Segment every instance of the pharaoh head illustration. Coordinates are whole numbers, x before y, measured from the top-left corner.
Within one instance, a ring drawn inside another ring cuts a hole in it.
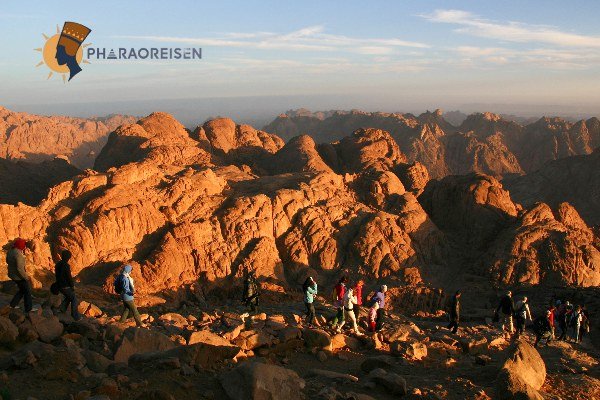
[[[69,81],[78,73],[82,70],[76,58],[78,52],[83,42],[92,30],[85,26],[74,22],[65,22],[57,44],[55,57],[58,65],[66,65],[69,70]]]

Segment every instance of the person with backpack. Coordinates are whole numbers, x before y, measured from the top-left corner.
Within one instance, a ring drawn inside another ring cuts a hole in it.
[[[353,288],[348,288],[344,296],[344,302],[343,306],[344,306],[345,317],[348,321],[352,323],[352,327],[356,335],[361,336],[362,334],[358,328],[356,317],[354,309],[357,303],[357,299],[353,292]],[[340,332],[343,327],[344,323],[338,326],[338,332]]]
[[[552,338],[551,322],[550,322],[552,313],[553,315],[553,311],[551,308],[547,310],[546,314],[535,319],[533,323],[533,327],[536,337],[534,345],[537,349],[539,343],[542,339],[546,339],[546,347]]]
[[[515,306],[515,316],[517,328],[516,330],[516,334],[515,338],[517,338],[524,333],[527,319],[528,320],[532,321],[532,319],[528,303],[528,298],[525,296],[523,296],[522,300],[517,302]]]
[[[134,301],[135,288],[133,279],[130,275],[133,268],[131,265],[127,264],[123,268],[120,274],[115,278],[114,287],[116,293],[119,294],[123,304],[123,311],[120,322],[125,322],[128,318],[129,314],[131,313],[135,320],[137,327],[144,327],[141,318]]]
[[[33,311],[38,311],[37,307],[33,308],[33,301],[31,291],[30,279],[26,270],[26,262],[25,251],[27,247],[27,242],[21,238],[17,238],[13,243],[13,247],[6,253],[6,261],[8,268],[8,277],[17,285],[18,290],[10,302],[10,307],[14,309],[20,308],[18,305],[23,298],[24,304],[24,310],[26,314]]]
[[[513,321],[514,305],[511,291],[507,291],[506,295],[502,297],[498,306],[495,312],[498,316],[500,311],[503,316],[499,317],[500,329],[504,331],[507,327],[509,333],[512,334],[514,330],[513,327]]]
[[[386,297],[385,293],[387,292],[387,286],[382,284],[380,288],[371,299],[370,304],[371,302],[371,308],[373,308],[375,303],[377,303],[376,314],[376,318],[375,331],[381,330],[384,324],[386,316],[385,307],[385,303]]]
[[[460,303],[461,291],[457,290],[453,296],[451,302],[449,313],[450,322],[446,329],[452,330],[452,333],[456,334],[458,330],[459,323],[460,309]]]
[[[344,276],[342,276],[334,288],[333,295],[333,301],[336,308],[336,314],[333,318],[331,322],[331,327],[335,329],[339,326],[344,326],[344,311],[343,302],[346,291],[346,286],[347,278]]]
[[[256,312],[259,305],[259,288],[256,279],[254,270],[249,271],[244,281],[243,298],[242,300],[252,313]]]
[[[306,321],[309,327],[314,327],[315,317],[314,298],[318,292],[317,288],[317,284],[312,277],[308,277],[303,284],[304,302],[307,310]]]
[[[55,264],[55,289],[64,296],[64,298],[59,307],[60,312],[65,313],[70,305],[71,307],[71,316],[76,322],[82,318],[78,311],[78,302],[75,294],[74,283],[69,263],[72,255],[70,251],[65,249],[61,253],[61,260]]]
[[[570,324],[569,324],[572,329],[571,337],[575,343],[580,343],[580,331],[583,318],[582,309],[580,305],[576,305],[578,306],[572,311],[570,318]]]

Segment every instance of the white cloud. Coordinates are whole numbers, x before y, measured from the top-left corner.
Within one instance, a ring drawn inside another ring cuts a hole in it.
[[[396,38],[358,38],[325,33],[323,26],[310,26],[287,33],[254,32],[245,33],[233,32],[214,37],[182,37],[147,35],[129,35],[113,36],[113,38],[172,43],[181,43],[190,45],[224,47],[261,49],[268,50],[289,50],[326,52],[337,51],[364,54],[388,54],[401,47],[418,48],[430,48],[426,43],[407,41]]]
[[[424,14],[420,16],[432,22],[453,24],[461,26],[455,31],[481,37],[516,42],[527,43],[527,42],[548,44],[566,47],[582,47],[595,48],[600,47],[600,37],[584,35],[562,31],[557,28],[552,26],[527,24],[523,23],[510,21],[506,22],[498,22],[482,18],[468,11],[456,10],[447,10],[439,9],[430,14]]]
[[[458,46],[458,47],[446,49],[455,55],[450,58],[454,64],[463,67],[473,67],[489,65],[498,65],[511,64],[523,66],[524,65],[555,69],[583,69],[600,66],[600,55],[595,52],[591,52],[584,48],[554,49],[550,48],[516,49],[501,47],[490,47]]]

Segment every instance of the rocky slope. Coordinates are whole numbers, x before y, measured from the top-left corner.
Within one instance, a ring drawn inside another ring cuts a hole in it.
[[[127,123],[131,123],[136,120],[132,117],[115,115],[99,118],[77,118],[58,116],[47,117],[18,112],[13,112],[0,106],[0,158],[11,160],[24,160],[37,163],[42,161],[51,160],[57,156],[67,157],[73,165],[82,169],[91,167],[96,156],[105,144],[108,134],[118,126]]]
[[[600,169],[600,149],[596,149],[592,154],[565,158],[547,163],[537,171],[523,176],[514,176],[506,177],[503,181],[503,185],[507,187],[514,199],[525,206],[530,206],[539,201],[543,201],[554,207],[563,202],[567,202],[574,206],[588,224],[593,225],[600,225],[600,177],[598,173]]]
[[[600,395],[600,378],[597,355],[587,336],[581,344],[554,341],[534,350],[530,332],[515,342],[483,318],[464,322],[457,335],[441,327],[447,323],[443,312],[412,319],[391,309],[385,326],[381,331],[357,336],[348,329],[338,333],[326,325],[326,318],[336,312],[323,295],[317,297],[317,328],[307,327],[302,318],[302,294],[277,293],[264,301],[259,314],[249,318],[237,301],[199,302],[190,300],[176,311],[164,306],[141,307],[146,328],[134,328],[132,322],[118,323],[118,305],[107,298],[99,298],[83,286],[78,291],[99,304],[81,303],[80,310],[86,317],[77,322],[56,310],[61,298],[52,295],[43,301],[43,308],[27,317],[7,307],[8,296],[0,293],[0,393],[4,398],[61,400],[67,398],[82,400],[177,399],[222,399],[239,400],[269,398],[276,400],[333,399],[383,400],[392,399],[486,399],[541,398],[590,399]],[[359,321],[361,331],[366,327],[365,315],[361,313]],[[263,291],[275,288],[264,283]]]
[[[356,129],[366,127],[383,129],[390,133],[410,162],[418,161],[425,165],[433,178],[440,178],[450,174],[462,174],[470,172],[484,173],[498,177],[508,174],[521,174],[535,171],[548,161],[574,155],[590,154],[600,143],[600,123],[597,118],[572,123],[558,118],[542,118],[531,124],[523,125],[491,113],[479,113],[468,116],[459,126],[453,126],[444,119],[440,110],[419,115],[391,113],[353,111],[349,112],[339,111],[325,114],[297,113],[282,114],[263,129],[278,134],[287,139],[300,134],[310,135],[317,143],[337,141]]]
[[[0,158],[0,199],[0,203],[17,205],[20,202],[34,206],[40,203],[48,195],[49,189],[60,183],[71,179],[82,172],[62,158],[56,158],[50,161],[44,161],[40,163],[35,163],[23,161],[10,161]]]

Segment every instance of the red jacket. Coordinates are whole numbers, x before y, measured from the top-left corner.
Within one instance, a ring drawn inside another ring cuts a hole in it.
[[[356,296],[357,300],[357,305],[362,305],[362,293],[363,285],[358,286],[358,284],[354,289],[354,295]]]
[[[336,296],[336,300],[340,302],[340,304],[342,304],[345,293],[345,286],[343,283],[339,283],[335,286]]]

